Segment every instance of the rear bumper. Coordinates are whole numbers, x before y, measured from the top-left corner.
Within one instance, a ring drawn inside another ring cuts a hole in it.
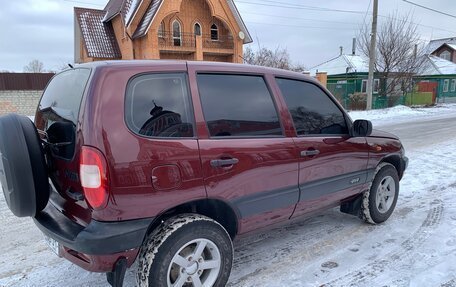
[[[103,222],[92,220],[89,225],[85,226],[80,225],[74,222],[59,211],[50,202],[46,208],[37,215],[34,219],[36,225],[45,235],[55,240],[61,245],[60,250],[63,254],[59,254],[87,270],[98,272],[108,272],[118,259],[123,256],[136,256],[138,250],[142,243],[148,228],[155,218],[113,222]],[[104,266],[97,266],[98,262],[103,262]]]

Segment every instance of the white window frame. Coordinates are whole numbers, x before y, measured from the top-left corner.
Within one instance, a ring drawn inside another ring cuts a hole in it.
[[[374,79],[373,82],[373,89],[372,93],[376,94],[379,93],[380,87],[380,79]],[[368,80],[363,78],[361,88],[361,93],[367,93],[367,84]]]
[[[447,50],[444,51],[439,54],[439,57],[446,60],[451,61],[451,52]]]
[[[362,81],[361,88],[361,93],[367,93],[367,81],[368,81],[367,79],[363,79]]]
[[[456,79],[452,79],[451,81],[450,90],[451,92],[455,92],[456,90]]]
[[[373,89],[373,93],[374,93],[378,94],[380,89],[380,79],[374,79]]]
[[[445,79],[444,81],[443,88],[443,92],[445,93],[449,91],[449,79]]]
[[[176,46],[182,46],[182,26],[180,22],[177,19],[173,21],[172,25],[172,29],[173,45]],[[174,26],[176,22],[179,26],[179,37],[175,36]],[[175,44],[175,40],[179,40],[179,45],[177,45]]]

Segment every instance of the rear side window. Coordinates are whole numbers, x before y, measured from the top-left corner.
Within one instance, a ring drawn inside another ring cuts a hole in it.
[[[209,131],[211,137],[225,137],[281,136],[282,132],[277,112],[273,100],[263,77],[259,76],[241,75],[203,74],[198,74],[197,78],[200,96],[204,115]]]
[[[296,80],[284,79],[278,78],[277,82],[293,119],[297,134],[302,135],[329,134],[347,134],[348,130],[343,113],[324,91],[317,86],[311,83]]]
[[[149,74],[138,76],[132,79],[128,85],[126,99],[126,121],[128,126],[133,132],[146,137],[163,137],[167,138],[186,137],[193,137],[193,116],[189,98],[187,78],[185,74],[177,73],[171,74]]]
[[[76,69],[71,69],[63,72],[55,76],[48,85],[41,99],[39,106],[39,112],[41,112],[46,121],[50,120],[53,121],[65,120],[73,122],[76,125],[79,113],[79,110],[84,92],[86,86],[90,75],[90,69],[78,68]]]

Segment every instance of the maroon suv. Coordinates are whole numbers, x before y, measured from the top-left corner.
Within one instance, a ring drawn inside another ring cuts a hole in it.
[[[35,125],[26,117],[11,114],[0,118],[0,177],[7,204],[16,216],[31,216],[54,252],[89,271],[106,272],[109,283],[114,286],[122,286],[125,270],[138,260],[137,283],[142,286],[224,286],[228,280],[233,260],[232,240],[238,235],[335,206],[341,206],[341,211],[358,216],[370,223],[380,223],[388,219],[395,207],[401,179],[408,162],[399,139],[391,134],[372,130],[371,122],[364,120],[353,121],[324,87],[313,79],[294,72],[244,65],[174,61],[119,61],[86,64],[61,72],[52,79],[42,96],[35,118]]]

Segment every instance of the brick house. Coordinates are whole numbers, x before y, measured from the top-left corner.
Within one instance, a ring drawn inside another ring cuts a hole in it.
[[[75,7],[75,63],[80,63],[100,60],[161,59],[201,60],[242,63],[243,45],[253,41],[235,5],[233,0],[110,0],[103,10],[99,10]]]

